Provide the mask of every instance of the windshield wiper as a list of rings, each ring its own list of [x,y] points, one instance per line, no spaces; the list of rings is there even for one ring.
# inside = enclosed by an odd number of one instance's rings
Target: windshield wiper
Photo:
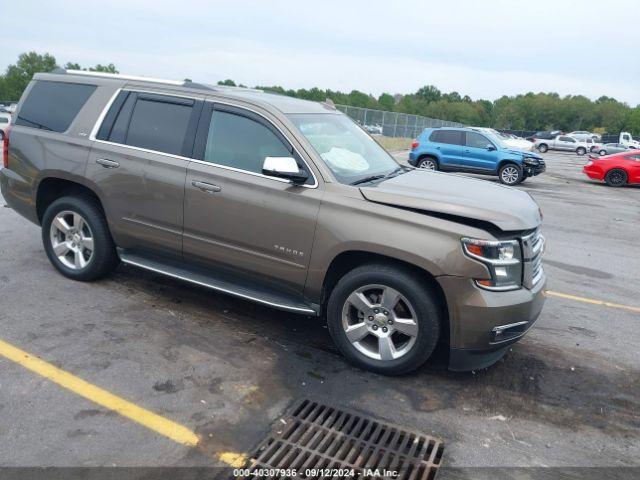
[[[350,184],[351,185],[357,185],[361,184],[366,183],[380,179],[384,178],[388,175],[374,175],[372,176],[366,177],[355,181]]]
[[[373,175],[365,178],[354,181],[349,185],[357,185],[385,178],[389,178],[397,176],[408,171],[402,166],[398,166],[397,168],[386,174]]]

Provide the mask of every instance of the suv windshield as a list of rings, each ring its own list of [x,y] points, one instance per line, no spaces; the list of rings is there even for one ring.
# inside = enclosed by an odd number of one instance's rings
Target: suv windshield
[[[291,114],[287,116],[295,124],[332,171],[338,181],[345,184],[353,184],[363,181],[372,177],[381,178],[399,170],[400,166],[382,147],[349,118],[340,114]]]

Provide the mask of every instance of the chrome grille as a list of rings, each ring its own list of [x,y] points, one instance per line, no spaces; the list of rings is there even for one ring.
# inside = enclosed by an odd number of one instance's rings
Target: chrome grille
[[[544,273],[542,267],[542,254],[544,250],[545,239],[540,233],[539,229],[530,234],[522,237],[523,253],[523,284],[526,288],[531,289],[535,287],[544,277]]]

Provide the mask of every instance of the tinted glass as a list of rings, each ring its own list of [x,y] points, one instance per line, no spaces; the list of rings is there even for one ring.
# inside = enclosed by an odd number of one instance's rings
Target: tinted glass
[[[9,122],[9,120],[5,117],[0,117],[0,123],[4,124]]]
[[[445,130],[437,130],[432,133],[430,140],[434,142],[441,143],[457,145],[463,145],[463,131]]]
[[[28,96],[25,100],[17,117],[15,124],[57,132],[62,132],[66,131],[84,104],[95,90],[97,86],[90,85],[44,81],[37,81],[33,86]]]
[[[291,157],[291,151],[270,129],[258,122],[243,116],[221,111],[214,111],[211,120],[204,156],[204,161],[257,173],[261,173],[265,157],[269,156],[278,157]]]
[[[143,99],[138,99],[133,109],[125,144],[176,155],[181,155],[182,147],[190,118],[192,107],[187,105],[168,103]]]
[[[568,142],[572,143],[576,141],[570,137],[562,136],[564,137],[559,137],[559,140],[564,142]]]
[[[492,143],[484,136],[478,133],[474,132],[466,132],[466,146],[468,147],[485,149],[489,145]]]

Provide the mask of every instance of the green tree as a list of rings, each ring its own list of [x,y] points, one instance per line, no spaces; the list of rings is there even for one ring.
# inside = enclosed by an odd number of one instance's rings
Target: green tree
[[[393,96],[387,93],[382,93],[378,98],[378,103],[379,107],[383,110],[389,111],[393,111],[395,107],[395,101]]]
[[[19,99],[22,93],[35,73],[42,72],[48,72],[54,70],[57,66],[55,58],[51,55],[47,53],[41,55],[34,52],[28,52],[20,55],[15,65],[9,65],[6,70],[5,74],[0,78],[0,98],[7,100],[15,100]]]

